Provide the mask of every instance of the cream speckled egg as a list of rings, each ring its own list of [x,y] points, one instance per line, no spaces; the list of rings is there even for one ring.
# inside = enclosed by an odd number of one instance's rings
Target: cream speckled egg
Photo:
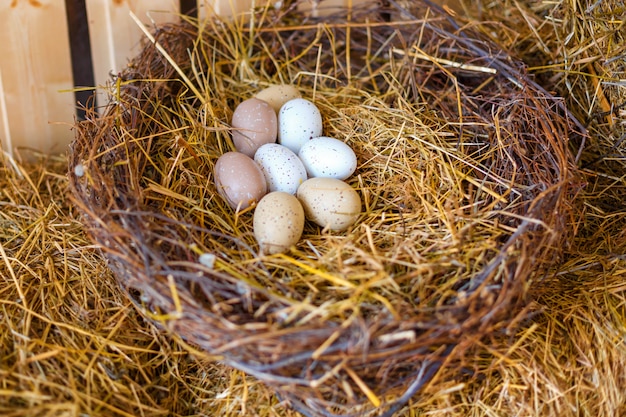
[[[249,207],[253,202],[258,201],[267,193],[267,183],[264,175],[257,163],[249,157],[242,153],[236,152],[227,152],[218,158],[215,164],[214,171],[215,184],[218,192],[227,202],[235,210],[238,206],[242,209]]]
[[[265,144],[259,148],[255,154],[254,159],[258,164],[263,172],[267,181],[270,192],[275,191],[283,191],[291,194],[295,194],[300,184],[307,179],[307,175],[306,170],[301,160],[290,149],[279,144]]]
[[[265,101],[278,113],[283,104],[293,99],[302,97],[299,91],[295,86],[287,84],[275,84],[277,85],[272,85],[258,92],[255,96],[257,98]]]
[[[276,142],[277,136],[277,117],[273,108],[266,102],[257,98],[251,98],[240,103],[236,108],[232,116],[232,120],[231,124],[234,129],[232,133],[233,142],[237,151],[243,153],[252,158],[258,148],[264,144]]]
[[[342,231],[347,229],[356,222],[361,211],[361,200],[359,194],[348,184],[340,180],[332,178],[317,177],[308,179],[299,187],[296,195],[303,207],[307,218],[322,227],[328,227],[332,230],[337,231]]]
[[[308,100],[301,98],[296,98],[285,103],[281,108],[278,114],[278,142],[287,147],[297,154],[304,143],[316,137],[321,136],[323,127],[321,113],[315,104]]]
[[[352,175],[356,169],[357,163],[357,159],[353,150],[346,144],[340,140],[330,137],[322,136],[307,141],[301,148],[298,155],[305,167],[307,172],[310,177],[325,177],[334,178],[342,180],[346,179]]]
[[[272,254],[284,252],[299,241],[304,228],[305,217],[303,207],[295,196],[284,192],[271,192],[262,198],[255,209],[253,220],[253,227],[254,235],[263,253]]]

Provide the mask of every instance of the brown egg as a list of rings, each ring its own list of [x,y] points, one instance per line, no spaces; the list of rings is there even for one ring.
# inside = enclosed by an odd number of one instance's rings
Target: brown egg
[[[255,98],[251,98],[240,103],[236,108],[233,114],[231,124],[234,129],[232,133],[233,142],[237,151],[241,152],[252,158],[257,149],[264,144],[276,142],[277,136],[277,117],[276,113],[270,104],[265,101]]]
[[[242,153],[236,152],[227,152],[218,158],[216,162],[214,172],[215,182],[218,192],[228,203],[234,209],[243,209],[249,207],[252,203],[260,200],[267,192],[267,185],[265,177],[258,164],[249,157]]]

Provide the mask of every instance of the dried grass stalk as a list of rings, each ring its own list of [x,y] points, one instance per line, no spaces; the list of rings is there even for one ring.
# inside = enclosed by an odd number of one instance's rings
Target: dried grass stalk
[[[299,16],[290,8],[260,10],[249,22],[193,21],[158,28],[154,35],[159,48],[150,42],[111,86],[112,99],[101,115],[90,112],[86,121],[77,124],[70,157],[70,189],[95,242],[99,243],[116,276],[138,309],[155,323],[269,385],[294,407],[306,415],[391,415],[424,386],[441,367],[462,366],[473,341],[513,328],[523,314],[528,287],[556,260],[571,236],[572,201],[578,187],[576,170],[568,148],[570,137],[583,130],[561,103],[525,75],[524,66],[470,26],[460,27],[437,7],[419,2],[403,7],[393,5],[316,22]],[[363,211],[355,228],[343,234],[327,233],[309,224],[299,245],[286,255],[259,256],[251,231],[251,211],[234,214],[216,193],[212,178],[213,164],[220,154],[232,148],[228,124],[234,105],[262,87],[275,82],[294,83],[321,108],[327,134],[347,140],[359,158],[358,174],[349,181],[363,197]],[[202,254],[215,255],[212,268],[198,262]]]

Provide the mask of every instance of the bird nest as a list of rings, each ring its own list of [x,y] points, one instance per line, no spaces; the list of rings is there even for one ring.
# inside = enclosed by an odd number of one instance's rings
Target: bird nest
[[[521,63],[480,34],[489,26],[460,26],[440,8],[423,2],[354,10],[318,19],[302,14],[292,1],[279,8],[261,9],[245,20],[186,20],[156,28],[142,50],[111,82],[109,103],[98,113],[88,108],[86,120],[77,123],[69,160],[71,193],[93,240],[99,245],[122,288],[146,318],[212,356],[263,381],[294,408],[309,416],[354,415],[390,415],[420,390],[443,367],[458,367],[458,374],[471,372],[472,359],[465,354],[472,342],[512,327],[522,316],[528,287],[543,276],[568,241],[572,199],[577,189],[575,166],[567,145],[578,126],[559,100],[532,81]],[[346,141],[358,156],[358,170],[348,181],[364,202],[356,224],[345,232],[333,232],[307,222],[301,241],[284,254],[262,255],[252,233],[252,208],[234,212],[215,189],[213,170],[217,157],[233,148],[229,123],[234,107],[267,85],[292,83],[321,109],[325,134]]]

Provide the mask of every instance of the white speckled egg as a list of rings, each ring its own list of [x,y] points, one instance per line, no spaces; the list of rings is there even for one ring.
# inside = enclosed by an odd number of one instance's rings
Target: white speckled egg
[[[243,209],[249,207],[253,202],[258,201],[267,193],[267,185],[266,180],[262,171],[256,162],[251,158],[242,153],[236,152],[227,152],[218,158],[215,164],[214,173],[215,182],[218,192],[227,202],[232,209]]]
[[[303,207],[295,196],[282,192],[271,192],[262,198],[255,209],[253,220],[253,229],[255,237],[263,253],[270,254],[284,252],[299,241],[304,228],[305,217]]]
[[[359,194],[348,184],[340,180],[332,178],[317,177],[309,179],[298,188],[297,197],[304,209],[306,218],[314,222],[322,227],[328,227],[332,230],[337,231],[342,231],[347,229],[356,222],[361,210],[361,200]]]
[[[277,117],[273,108],[266,102],[257,98],[251,98],[240,103],[236,108],[232,116],[232,120],[231,124],[234,129],[232,133],[232,137],[235,148],[240,152],[252,158],[258,148],[264,144],[276,142],[277,136]]]
[[[357,163],[357,159],[353,150],[346,144],[340,140],[330,137],[322,136],[307,141],[301,148],[298,155],[304,165],[307,172],[310,177],[323,177],[334,178],[342,180],[346,179],[352,175],[356,169]]]
[[[306,170],[302,162],[295,153],[288,148],[278,144],[265,144],[258,149],[254,157],[255,162],[259,165],[264,174],[269,187],[269,191],[280,191],[295,194],[298,188],[307,178]]]
[[[278,116],[278,142],[287,147],[297,154],[304,143],[314,138],[322,135],[322,118],[319,110],[313,102],[302,98],[296,98],[285,103],[280,109]]]
[[[302,97],[299,91],[295,86],[287,84],[274,84],[258,92],[255,96],[257,98],[265,101],[278,113],[281,107],[287,102],[293,99]]]

